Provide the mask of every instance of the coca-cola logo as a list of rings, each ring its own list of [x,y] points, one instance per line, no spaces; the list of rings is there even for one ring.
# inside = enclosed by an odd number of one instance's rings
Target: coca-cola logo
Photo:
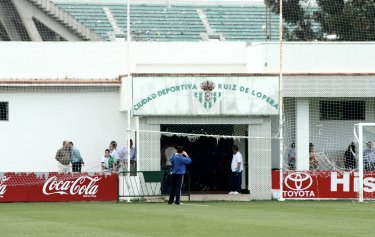
[[[1,199],[6,192],[6,190],[7,186],[5,182],[11,178],[9,177],[10,178],[6,178],[4,175],[4,177],[0,179],[0,197]]]
[[[98,192],[98,185],[95,183],[101,179],[101,177],[97,177],[83,176],[80,177],[75,180],[58,180],[56,176],[51,176],[44,184],[43,189],[43,193],[46,195],[60,194],[61,195],[81,195],[84,197],[96,197],[96,193]]]

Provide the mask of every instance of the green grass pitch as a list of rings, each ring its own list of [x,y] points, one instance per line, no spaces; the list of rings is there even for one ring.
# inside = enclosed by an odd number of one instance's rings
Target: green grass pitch
[[[375,203],[357,203],[349,201],[287,201],[283,202],[271,201],[253,201],[249,202],[186,202],[180,206],[163,203],[145,203],[141,202],[131,203],[100,202],[52,203],[0,203],[0,237],[13,236],[127,236],[131,237],[144,236],[202,236],[206,237],[263,236],[295,236],[299,237],[310,236],[338,236],[343,237],[364,236],[375,236]]]

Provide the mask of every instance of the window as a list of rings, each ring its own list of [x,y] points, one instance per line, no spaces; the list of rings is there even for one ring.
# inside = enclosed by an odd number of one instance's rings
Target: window
[[[0,121],[8,121],[9,119],[9,114],[8,116],[9,111],[8,107],[9,103],[7,102],[0,102]]]
[[[320,120],[365,120],[366,110],[366,105],[365,101],[320,101]]]

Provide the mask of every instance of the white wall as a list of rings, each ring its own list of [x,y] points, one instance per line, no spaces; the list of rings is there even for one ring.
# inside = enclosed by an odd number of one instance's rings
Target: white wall
[[[375,72],[374,64],[375,64],[375,42],[292,42],[283,44],[283,72],[286,73],[371,73]],[[247,46],[247,72],[252,73],[279,73],[280,47],[278,43],[261,43]]]
[[[128,73],[127,56],[130,60],[129,68],[132,72],[143,73],[244,73],[246,68],[246,43],[232,42],[223,43],[209,42],[192,43],[176,42],[169,43],[131,42],[130,51],[128,56],[126,42],[2,42],[0,46],[0,80],[20,79],[114,79]]]
[[[76,79],[113,79],[126,72],[126,48],[124,44],[103,42],[0,42],[0,79]]]
[[[64,79],[68,78],[87,79],[113,79],[127,74],[127,55],[125,42],[0,42],[0,80],[19,79]],[[130,70],[134,73],[279,73],[279,43],[264,43],[248,45],[242,42],[132,42],[130,46]],[[375,56],[375,43],[339,43],[306,42],[302,43],[284,43],[283,47],[284,63],[284,73],[375,73]]]
[[[136,43],[132,43],[132,52],[131,56],[133,61],[136,65],[135,72],[140,73],[246,73],[246,44],[242,42],[182,42],[160,43],[138,42]]]
[[[48,92],[36,89],[32,91],[20,90],[11,93],[1,90],[0,101],[9,101],[9,121],[0,121],[0,128],[1,133],[0,140],[0,171],[12,171],[16,172],[27,171],[57,171],[57,163],[55,159],[56,152],[61,146],[64,139],[72,140],[79,149],[86,163],[84,170],[96,171],[100,170],[100,159],[111,140],[116,140],[122,148],[125,143],[126,114],[119,112],[119,94],[118,89],[115,91],[105,90],[98,92],[91,92],[86,89],[79,89],[63,90],[56,88],[50,88]]]

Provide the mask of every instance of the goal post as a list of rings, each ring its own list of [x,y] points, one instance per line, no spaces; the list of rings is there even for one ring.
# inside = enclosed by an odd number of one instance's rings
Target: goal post
[[[364,172],[368,170],[373,170],[372,163],[373,165],[373,159],[371,158],[375,156],[375,150],[372,146],[372,142],[374,141],[375,137],[375,123],[359,123],[354,125],[354,134],[356,141],[358,145],[358,180],[359,180],[358,184],[359,188],[358,197],[359,202],[364,202]]]

